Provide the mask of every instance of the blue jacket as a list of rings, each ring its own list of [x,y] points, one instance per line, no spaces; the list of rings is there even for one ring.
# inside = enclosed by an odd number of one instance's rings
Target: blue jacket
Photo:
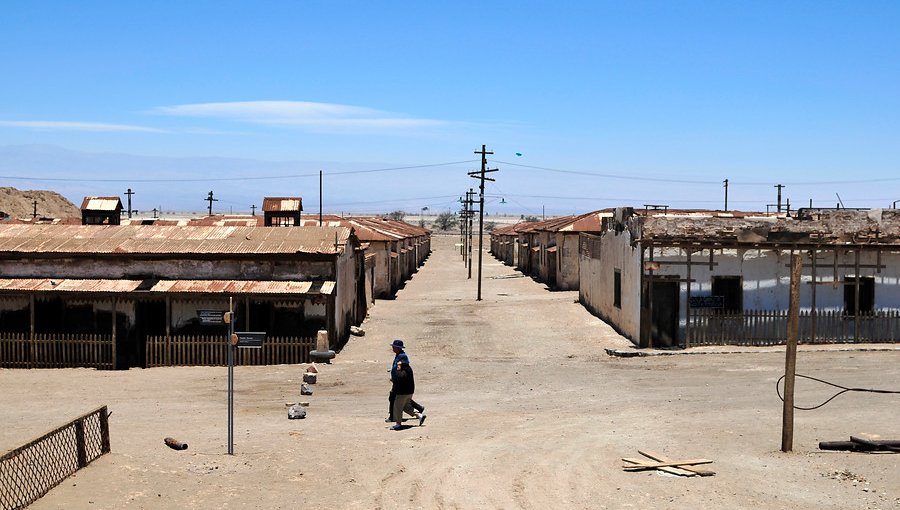
[[[392,365],[391,372],[392,390],[395,395],[413,395],[415,389],[414,374],[406,353],[401,351],[395,355]],[[402,369],[398,369],[398,363],[402,363]]]

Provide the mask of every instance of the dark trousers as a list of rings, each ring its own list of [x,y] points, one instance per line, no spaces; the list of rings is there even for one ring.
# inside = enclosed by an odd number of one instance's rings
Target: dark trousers
[[[413,400],[410,400],[410,404],[403,410],[412,415],[413,410],[417,411],[421,413],[424,409],[424,407]],[[393,415],[393,406],[395,398],[395,394],[393,390],[389,394],[389,420],[393,422],[397,421]]]

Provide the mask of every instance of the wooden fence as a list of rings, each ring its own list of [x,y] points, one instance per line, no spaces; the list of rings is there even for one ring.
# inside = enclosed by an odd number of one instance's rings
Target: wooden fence
[[[716,309],[699,308],[691,309],[689,345],[773,345],[786,343],[788,312],[784,310],[750,310],[735,314],[717,313]],[[886,311],[852,317],[840,311],[820,311],[815,314],[815,330],[813,339],[813,317],[811,312],[803,310],[800,314],[799,329],[799,342],[807,344],[842,343],[891,343],[900,341],[900,311]]]
[[[227,366],[227,356],[228,338],[224,336],[156,336],[147,338],[146,347],[146,367],[165,366]],[[316,342],[315,338],[284,337],[267,337],[261,348],[235,348],[235,365],[264,365],[308,363],[310,359],[309,352],[315,348]]]
[[[113,344],[111,335],[79,334],[40,334],[32,336],[27,333],[0,333],[0,367],[7,368],[61,368],[88,367],[100,369],[113,369]]]

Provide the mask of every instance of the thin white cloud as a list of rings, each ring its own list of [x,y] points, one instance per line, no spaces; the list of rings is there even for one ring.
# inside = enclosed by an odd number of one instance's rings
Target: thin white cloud
[[[296,101],[248,101],[244,102],[229,102],[190,104],[160,107],[154,110],[159,113],[175,116],[211,118],[275,126],[290,126],[332,130],[339,129],[374,130],[407,129],[427,127],[446,126],[448,122],[439,120],[416,118],[369,108],[337,104]]]
[[[57,130],[80,131],[103,132],[138,132],[161,133],[166,132],[163,130],[144,126],[120,124],[86,122],[54,121],[37,120],[35,121],[0,121],[0,126],[23,128],[39,130]]]

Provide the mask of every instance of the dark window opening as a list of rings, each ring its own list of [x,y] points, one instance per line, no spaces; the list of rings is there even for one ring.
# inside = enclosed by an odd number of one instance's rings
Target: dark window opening
[[[863,315],[871,315],[874,311],[874,277],[859,277],[859,312]],[[844,316],[855,316],[856,312],[856,277],[848,276],[844,278]]]
[[[614,301],[613,303],[616,308],[621,308],[621,271],[618,269],[614,269],[614,283],[613,287],[614,293]]]
[[[743,293],[741,276],[713,276],[712,281],[712,296],[721,296],[723,299],[722,313],[741,313],[743,310]]]

